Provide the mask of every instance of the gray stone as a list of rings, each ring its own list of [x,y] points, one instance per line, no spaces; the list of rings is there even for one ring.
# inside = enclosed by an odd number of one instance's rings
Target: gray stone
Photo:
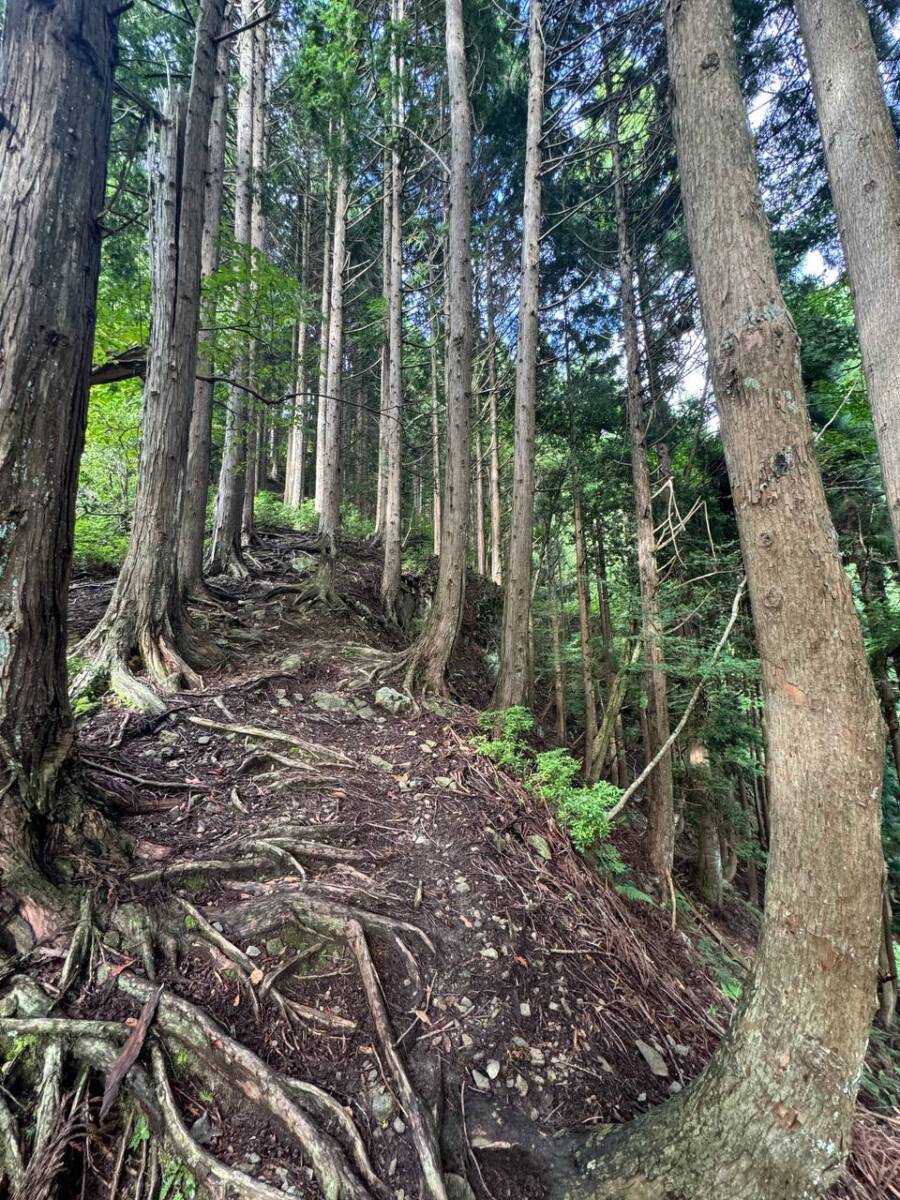
[[[311,698],[313,703],[319,708],[325,711],[332,712],[340,712],[353,710],[350,702],[338,694],[325,691],[315,691]]]
[[[548,862],[552,860],[552,853],[548,841],[543,835],[538,834],[534,834],[527,837],[527,842],[536,852],[541,859]]]
[[[486,947],[481,950],[481,956],[488,959],[497,960],[499,957],[499,953],[495,947]]]
[[[477,1089],[485,1092],[490,1091],[490,1081],[488,1077],[478,1070],[473,1068],[472,1071],[472,1078]]]
[[[501,1065],[497,1059],[490,1059],[486,1066],[486,1072],[490,1080],[494,1080],[499,1076]]]
[[[251,944],[246,947],[245,951],[248,957],[253,958],[261,956],[261,951],[259,947]]]
[[[393,764],[377,754],[370,754],[368,757],[368,762],[372,765],[384,771],[393,771]]]
[[[208,1112],[204,1110],[198,1118],[193,1123],[190,1128],[190,1133],[193,1140],[202,1146],[209,1144],[214,1135],[214,1129],[210,1118]]]
[[[654,1074],[664,1078],[669,1076],[669,1070],[662,1056],[656,1048],[637,1038],[635,1042],[636,1047],[639,1051]]]
[[[406,1129],[406,1124],[400,1117],[396,1117],[393,1121],[392,1126],[395,1132],[402,1135]]]
[[[523,1098],[527,1096],[529,1090],[527,1080],[519,1073],[517,1073],[514,1084],[516,1092]]]
[[[384,1088],[379,1085],[369,1089],[369,1107],[373,1118],[382,1128],[386,1128],[393,1120],[396,1110],[393,1098]]]
[[[521,1003],[519,1007],[520,1015],[527,1018],[531,1016],[531,1008],[530,1003],[526,1001]]]
[[[304,665],[304,658],[300,655],[296,654],[292,654],[283,659],[279,669],[286,672],[296,671]]]
[[[410,697],[392,688],[384,686],[378,689],[375,694],[374,699],[375,705],[394,715],[400,714],[409,711],[412,707],[412,701]]]

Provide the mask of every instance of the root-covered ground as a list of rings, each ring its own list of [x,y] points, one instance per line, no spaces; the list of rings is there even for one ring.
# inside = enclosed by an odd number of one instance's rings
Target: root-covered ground
[[[80,728],[81,766],[134,846],[131,860],[88,857],[66,864],[91,898],[66,937],[34,940],[21,916],[7,912],[0,1003],[2,1171],[22,1195],[187,1200],[196,1192],[265,1198],[280,1195],[341,1200],[543,1197],[546,1186],[478,1135],[487,1103],[512,1108],[547,1131],[628,1120],[687,1085],[707,1060],[730,1020],[731,1004],[700,946],[730,954],[735,972],[752,951],[752,924],[738,905],[720,927],[686,900],[673,931],[669,913],[621,895],[577,855],[547,809],[470,747],[475,710],[455,707],[389,712],[375,703],[377,666],[403,645],[379,615],[377,561],[360,545],[337,568],[340,609],[304,604],[293,563],[311,546],[302,536],[269,531],[253,551],[266,574],[247,583],[216,581],[222,596],[193,610],[225,657],[202,691],[173,695],[167,715],[150,718],[107,703],[85,717]],[[855,1164],[835,1195],[900,1198],[900,1122],[860,1109]],[[477,646],[467,640],[450,679],[455,695],[477,705],[487,688]],[[73,589],[73,632],[87,631],[106,602],[108,587],[82,580]]]

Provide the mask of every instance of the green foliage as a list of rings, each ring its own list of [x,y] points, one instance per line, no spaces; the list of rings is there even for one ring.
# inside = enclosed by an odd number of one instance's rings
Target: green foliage
[[[484,732],[472,739],[472,746],[496,764],[517,775],[523,774],[527,764],[527,746],[524,739],[534,728],[534,720],[529,710],[522,706],[514,706],[504,710],[483,712],[479,718],[479,725]]]
[[[357,508],[349,503],[345,503],[341,510],[341,519],[343,531],[348,537],[362,539],[370,537],[374,531],[374,522],[368,518],[363,517]]]
[[[574,780],[579,770],[579,763],[564,748],[537,754],[535,771],[528,781],[529,789],[552,804],[576,847],[586,855],[608,840],[610,833],[609,812],[621,794],[621,790],[605,780],[585,787],[575,787]]]
[[[159,1194],[160,1200],[195,1200],[198,1194],[196,1178],[191,1170],[178,1159],[170,1156],[161,1156],[162,1169]]]
[[[724,997],[735,1003],[740,997],[743,989],[743,980],[735,973],[733,960],[728,957],[717,943],[704,935],[699,941],[697,948],[700,956],[709,968],[717,983]]]
[[[149,1123],[145,1114],[141,1113],[138,1117],[133,1130],[129,1143],[128,1149],[132,1152],[136,1150],[144,1143],[150,1140],[150,1130]]]
[[[286,504],[273,493],[264,491],[255,496],[254,511],[255,519],[259,524],[293,528],[302,531],[315,531],[318,520],[313,500],[309,499],[303,501],[299,509]]]

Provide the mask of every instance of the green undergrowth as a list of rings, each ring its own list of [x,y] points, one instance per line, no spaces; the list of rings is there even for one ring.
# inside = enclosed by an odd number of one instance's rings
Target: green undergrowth
[[[639,902],[654,903],[653,898],[637,886],[630,877],[628,868],[611,838],[612,826],[609,814],[621,795],[621,789],[606,780],[584,786],[580,781],[580,764],[567,749],[535,751],[527,741],[534,729],[534,720],[529,710],[521,705],[496,712],[484,712],[479,719],[481,731],[471,740],[474,748],[497,765],[520,779],[531,794],[548,803],[580,852],[604,875],[611,878],[617,891],[627,899]]]
[[[305,499],[298,508],[284,503],[275,493],[265,491],[257,494],[254,505],[255,518],[258,523],[291,528],[303,532],[315,532],[318,524],[318,517],[313,499]],[[370,537],[374,530],[374,523],[362,515],[354,505],[347,503],[341,507],[341,533],[349,537],[360,539]]]

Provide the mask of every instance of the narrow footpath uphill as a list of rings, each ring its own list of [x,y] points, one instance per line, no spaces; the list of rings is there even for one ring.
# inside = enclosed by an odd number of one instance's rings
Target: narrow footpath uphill
[[[22,920],[8,918],[0,1013],[3,1067],[4,1170],[20,1198],[50,1195],[55,1174],[61,1196],[189,1199],[198,1191],[263,1200],[283,1195],[332,1200],[549,1196],[548,1182],[528,1170],[521,1146],[506,1154],[484,1134],[491,1106],[518,1113],[526,1142],[533,1122],[547,1131],[627,1120],[681,1090],[702,1068],[728,1023],[731,1005],[695,945],[712,934],[737,961],[751,949],[740,929],[717,931],[688,899],[673,931],[668,912],[624,898],[576,853],[546,807],[474,750],[475,708],[417,709],[373,676],[399,642],[378,611],[378,563],[364,545],[343,556],[336,583],[346,606],[328,610],[300,602],[294,561],[314,544],[292,532],[263,530],[255,553],[266,574],[201,607],[224,661],[200,691],[177,696],[165,716],[149,718],[106,702],[84,717],[80,732],[82,766],[133,846],[118,866],[87,859],[71,865],[112,919],[99,934],[87,903],[68,943],[32,941]],[[900,1124],[861,1110],[850,1173],[832,1194],[853,1197],[900,1196]],[[468,642],[450,676],[474,705],[488,691],[477,648]],[[89,627],[106,600],[107,585],[90,580],[73,587],[73,635]],[[33,1135],[24,1097],[31,1077],[38,1094]]]

